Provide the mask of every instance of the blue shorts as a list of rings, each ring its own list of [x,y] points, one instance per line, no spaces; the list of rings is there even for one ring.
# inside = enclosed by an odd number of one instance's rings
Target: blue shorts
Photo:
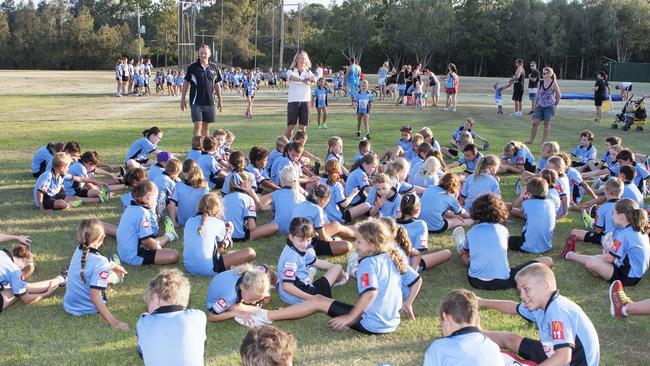
[[[530,101],[534,101],[536,97],[537,93],[529,93],[529,99]]]
[[[543,107],[537,106],[533,116],[533,119],[543,120],[549,122],[550,122],[555,113],[555,106],[545,107]]]

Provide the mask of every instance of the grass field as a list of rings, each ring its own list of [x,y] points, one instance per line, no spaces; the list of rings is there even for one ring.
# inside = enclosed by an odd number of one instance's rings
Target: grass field
[[[30,158],[38,148],[49,141],[79,140],[83,150],[99,150],[104,161],[119,164],[129,147],[145,128],[158,125],[165,133],[161,148],[184,154],[190,149],[191,129],[189,113],[179,111],[177,97],[115,98],[112,72],[2,72],[3,87],[0,93],[0,231],[32,236],[38,266],[32,280],[51,278],[67,265],[75,247],[75,232],[80,220],[91,216],[116,224],[122,211],[117,198],[104,206],[88,205],[62,212],[39,213],[31,200],[34,181],[30,173]],[[126,282],[107,291],[110,311],[131,327],[125,332],[111,329],[99,315],[77,318],[66,314],[62,309],[63,288],[51,298],[34,305],[15,304],[0,315],[0,365],[68,365],[99,364],[131,365],[140,363],[136,350],[135,323],[145,308],[141,295],[148,282],[160,269],[153,267],[129,267]],[[465,268],[456,256],[451,261],[423,274],[423,288],[415,303],[416,321],[403,320],[395,334],[373,337],[360,335],[353,331],[334,332],[327,327],[327,316],[319,315],[296,321],[278,322],[277,326],[294,334],[298,342],[295,364],[300,365],[374,365],[381,362],[403,365],[421,365],[424,352],[432,339],[441,336],[437,310],[443,296],[453,288],[468,287]],[[491,141],[491,153],[499,154],[501,146],[509,139],[528,140],[529,119],[496,115],[491,84],[502,80],[463,77],[457,113],[428,108],[422,112],[396,107],[388,103],[375,103],[371,117],[373,151],[392,146],[399,137],[398,127],[408,123],[417,128],[430,126],[437,138],[443,143],[465,117],[472,116],[478,123],[475,129]],[[561,292],[579,304],[591,318],[600,336],[602,365],[647,365],[650,316],[620,320],[610,317],[606,283],[590,276],[582,267],[559,259],[558,254],[570,229],[582,226],[577,214],[573,214],[557,224],[552,256],[556,261],[555,271]],[[233,130],[237,136],[234,148],[246,151],[255,143],[272,148],[275,137],[283,132],[286,121],[286,91],[270,92],[261,88],[255,100],[255,120],[244,120],[245,101],[231,93],[226,93],[223,112],[214,126]],[[609,115],[600,126],[593,126],[594,109],[590,101],[571,102],[563,101],[553,122],[552,139],[558,140],[563,148],[570,151],[577,144],[579,132],[589,127],[597,136],[596,145],[602,153],[603,138],[611,135]],[[310,129],[307,150],[324,157],[327,137],[337,135],[343,137],[346,155],[350,161],[358,140],[354,136],[354,117],[348,99],[338,99],[331,102],[327,130]],[[246,329],[231,321],[218,324],[207,324],[206,365],[238,365],[238,348]],[[484,329],[514,331],[537,338],[537,329],[520,318],[481,310],[481,324]],[[258,262],[275,264],[285,239],[276,236],[250,244],[258,253]],[[619,132],[626,146],[638,152],[647,153],[649,132]],[[206,289],[210,279],[192,276],[191,307],[203,309]],[[334,290],[334,297],[353,304],[357,294],[353,283]],[[563,91],[589,93],[592,81],[560,82]],[[476,291],[480,297],[518,300],[517,292],[511,290],[495,292]],[[432,249],[452,248],[450,234],[429,236]],[[648,279],[628,292],[633,299],[650,298],[650,285]],[[501,189],[508,201],[514,197],[514,176],[502,178]],[[513,218],[506,223],[513,235],[521,233],[522,221]],[[519,264],[536,256],[510,253],[511,265]],[[105,256],[116,251],[115,239],[109,238],[102,249]],[[635,84],[635,94],[650,94],[650,84]],[[594,254],[600,249],[594,246],[579,245],[579,250]],[[283,306],[275,295],[270,308]],[[182,239],[170,246],[182,252]],[[270,221],[270,214],[263,214],[258,222]],[[537,157],[540,146],[531,146]],[[345,257],[331,259],[345,264]],[[504,110],[512,112],[509,100]]]

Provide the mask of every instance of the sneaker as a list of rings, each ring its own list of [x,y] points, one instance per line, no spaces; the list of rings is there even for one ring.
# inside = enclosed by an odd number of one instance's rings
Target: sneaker
[[[99,194],[99,198],[101,203],[105,203],[109,202],[110,198],[110,194],[106,188],[101,188]]]
[[[74,200],[76,201],[69,202],[69,206],[75,208],[76,208],[82,205],[83,201],[81,200]]]
[[[178,235],[174,227],[174,225],[170,217],[169,216],[165,216],[163,220],[164,225],[165,233],[171,235],[170,240],[171,238],[173,242],[177,239],[178,239]]]
[[[560,254],[562,258],[566,259],[567,254],[570,252],[574,252],[576,248],[577,237],[575,234],[571,234],[565,241],[565,245],[563,249]]]
[[[358,254],[356,251],[352,251],[348,256],[346,273],[351,277],[356,277],[357,270],[359,265],[358,258]]]
[[[370,134],[368,134],[363,138],[366,140],[370,140],[371,139]]]
[[[521,180],[518,178],[515,183],[515,192],[518,197],[521,196],[522,192],[522,189]]]
[[[603,236],[601,240],[602,248],[602,253],[603,255],[609,253],[612,247],[614,242],[613,239],[613,232],[610,231]]]
[[[328,127],[325,123],[321,126],[323,126],[323,129],[328,129]]]
[[[443,108],[444,111],[448,111],[449,109],[446,107]]]
[[[598,206],[596,205],[592,205],[589,209],[588,211],[589,215],[592,219],[597,217]]]
[[[350,276],[349,277],[348,273],[344,272],[343,274],[343,278],[332,285],[332,288],[342,286],[346,284],[349,280]]]
[[[593,220],[591,216],[589,215],[585,209],[582,209],[581,212],[581,218],[586,230],[591,230],[592,226],[592,222]]]
[[[57,277],[59,280],[59,287],[64,287],[67,285],[67,281],[68,273],[67,269],[63,269]]]
[[[243,319],[239,317],[234,318],[236,322],[249,328],[256,328],[260,327],[264,325],[268,325],[272,324],[272,321],[268,319],[267,311],[263,309],[259,309],[254,313],[247,319]]]
[[[356,132],[356,137],[360,137],[361,136],[359,131]]]
[[[457,227],[453,230],[452,234],[452,238],[455,244],[456,249],[459,256],[462,252],[463,246],[465,242],[466,238],[465,237],[465,231],[463,227]]]
[[[113,253],[109,258],[109,261],[113,262],[116,265],[120,265],[121,267],[121,261],[118,254],[117,253]]]
[[[623,317],[627,316],[624,312],[625,306],[632,302],[629,298],[624,292],[624,288],[620,280],[616,280],[611,284],[609,289],[610,311],[610,315],[617,317]]]
[[[456,108],[453,108],[452,111],[455,112],[456,112]]]
[[[124,177],[126,173],[126,171],[125,167],[121,167],[123,166],[119,167],[119,177]]]

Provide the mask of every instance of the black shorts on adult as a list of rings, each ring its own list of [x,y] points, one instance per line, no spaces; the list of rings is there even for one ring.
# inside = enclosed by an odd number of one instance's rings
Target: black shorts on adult
[[[471,286],[478,289],[485,290],[498,290],[511,288],[515,288],[516,284],[515,277],[517,273],[525,267],[538,261],[533,260],[524,263],[520,265],[510,268],[509,279],[496,279],[487,281],[472,277],[468,275],[468,279]]]
[[[217,273],[220,273],[226,270],[226,269],[224,261],[223,256],[219,254],[215,254],[213,257],[213,271]]]
[[[294,282],[294,285],[303,291],[311,295],[320,295],[324,296],[328,298],[332,298],[332,289],[330,284],[328,280],[324,276],[313,282],[311,286],[306,285],[299,281]]]
[[[215,122],[215,108],[212,104],[212,106],[195,105],[190,105],[192,121],[195,122],[211,123]]]
[[[50,196],[46,194],[43,194],[43,205],[45,209],[48,209],[55,210],[54,203],[57,200],[64,200],[66,196],[65,192],[62,190],[54,196]]]
[[[143,262],[142,265],[153,265],[155,262],[156,250],[151,250],[141,246],[138,249],[137,254],[138,256],[143,258]]]
[[[523,338],[517,353],[524,359],[538,363],[544,362],[548,357],[544,351],[544,347],[540,341],[529,338]]]
[[[602,98],[595,98],[594,101],[594,105],[597,106],[602,106],[604,99]]]
[[[317,256],[332,256],[333,254],[330,242],[322,240],[318,237],[314,237],[311,244],[313,247]]]
[[[289,102],[287,109],[287,125],[294,125],[297,123],[304,126],[308,125],[309,121],[310,107],[309,102]]]
[[[443,219],[443,225],[440,229],[436,230],[429,230],[429,233],[432,234],[437,234],[445,232],[448,228],[448,222],[444,217]]]
[[[75,188],[75,196],[78,197],[88,197],[88,188]]]
[[[327,313],[330,317],[334,318],[340,316],[349,314],[355,306],[337,301],[333,301]],[[348,326],[349,328],[364,334],[374,335],[380,333],[375,333],[367,330],[361,325],[360,320]]]
[[[523,98],[523,91],[524,93],[523,86],[521,87],[516,87],[513,89],[513,93],[512,100],[515,101],[521,102]]]
[[[641,278],[633,278],[629,277],[621,271],[620,267],[618,267],[614,266],[613,271],[614,269],[612,276],[609,280],[608,282],[611,283],[617,280],[621,281],[624,287],[629,287],[637,285],[641,280]]]

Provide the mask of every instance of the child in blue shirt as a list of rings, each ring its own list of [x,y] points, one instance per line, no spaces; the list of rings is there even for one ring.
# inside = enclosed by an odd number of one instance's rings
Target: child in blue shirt
[[[331,159],[326,161],[324,169],[325,175],[321,180],[320,183],[329,186],[330,198],[327,204],[324,208],[324,212],[329,222],[338,222],[342,224],[351,221],[350,217],[344,217],[344,212],[354,198],[359,193],[359,189],[355,189],[346,196],[344,192],[344,186],[345,182],[342,179],[342,172],[340,166],[339,161],[335,159]]]
[[[50,163],[54,155],[55,154],[63,151],[64,145],[63,143],[55,143],[51,142],[39,148],[32,158],[31,164],[32,168],[32,174],[34,178],[38,178],[42,173],[46,171],[46,168]]]
[[[391,234],[386,226],[377,220],[371,219],[357,224],[356,249],[360,259],[357,274],[357,289],[359,296],[356,305],[347,304],[321,296],[310,299],[283,309],[268,311],[260,309],[251,316],[240,319],[240,323],[250,326],[256,326],[264,324],[270,324],[274,321],[302,318],[317,312],[325,313],[332,318],[329,324],[335,331],[350,328],[364,334],[380,334],[391,333],[395,331],[400,322],[400,311],[403,305],[401,289],[401,274],[407,270],[407,264],[392,242]]]
[[[332,299],[332,287],[337,283],[342,284],[347,282],[348,277],[339,264],[334,264],[318,259],[307,252],[316,233],[309,218],[304,217],[294,217],[291,222],[287,242],[280,255],[278,263],[278,273],[280,282],[279,291],[281,299],[290,306],[311,298],[315,295],[321,295]],[[325,271],[325,275],[314,281],[310,277],[307,269],[311,266]]]
[[[254,249],[248,248],[226,251],[232,247],[232,239],[233,227],[222,220],[224,212],[224,203],[221,197],[214,193],[209,193],[201,198],[198,205],[198,214],[187,220],[184,229],[184,265],[187,271],[195,275],[204,276],[213,276],[234,266],[247,263],[255,259],[256,253]]]
[[[353,161],[353,164],[358,162],[363,156],[370,154],[374,154],[372,150],[371,144],[369,140],[360,140],[358,145],[358,149],[355,153]]]
[[[580,135],[580,144],[571,152],[571,156],[579,159],[571,162],[571,166],[575,168],[580,172],[584,171],[592,164],[597,160],[597,150],[593,144],[594,134],[589,130],[584,130]]]
[[[46,210],[63,210],[68,208],[74,204],[77,206],[82,202],[76,200],[77,198],[73,196],[67,196],[64,187],[64,177],[73,178],[67,175],[71,160],[68,154],[61,152],[55,154],[52,160],[52,169],[44,172],[38,178],[34,187],[33,196],[36,207],[43,211]]]
[[[581,264],[593,275],[611,283],[619,279],[625,287],[637,285],[647,272],[650,262],[650,244],[648,234],[648,217],[646,211],[638,206],[634,201],[627,199],[622,199],[615,203],[612,219],[616,228],[613,234],[613,243],[603,243],[603,254],[592,256],[575,253],[575,243],[572,248],[568,243],[563,252],[564,258]]]
[[[478,197],[471,207],[471,216],[478,223],[468,231],[466,238],[462,228],[456,229],[459,233],[453,234],[462,261],[468,268],[468,279],[471,286],[478,289],[487,290],[494,290],[515,288],[515,274],[529,264],[536,262],[542,263],[550,267],[554,263],[550,257],[541,257],[518,266],[510,268],[507,256],[508,242],[508,229],[501,224],[508,218],[508,211],[503,201],[494,194],[489,193]]]
[[[317,86],[312,93],[311,108],[316,107],[317,111],[317,118],[318,128],[327,129],[326,121],[327,117],[328,95],[331,91],[324,78],[321,77],[317,82]],[[321,123],[321,117],[322,119],[322,126]]]
[[[463,151],[464,145],[461,141],[461,137],[465,131],[466,132],[469,133],[473,141],[478,140],[483,141],[482,150],[486,150],[489,145],[488,141],[482,137],[472,129],[475,124],[473,118],[467,117],[464,122],[462,126],[458,127],[451,136],[450,144],[458,150]],[[453,156],[457,155],[452,151],[450,151]]]
[[[197,309],[187,309],[191,289],[189,280],[178,269],[167,269],[161,271],[150,283],[144,294],[145,301],[147,305],[147,312],[141,315],[136,325],[137,343],[138,351],[142,357],[145,365],[176,365],[199,366],[204,364],[204,349],[206,338],[206,330],[207,320],[204,312]]]
[[[525,170],[532,173],[536,172],[536,163],[534,157],[526,145],[518,141],[512,140],[504,145],[502,160],[498,173],[501,174],[509,173],[522,174]]]
[[[343,140],[338,136],[333,136],[328,139],[328,144],[327,155],[325,161],[333,159],[337,160],[339,162],[339,166],[343,174],[342,177],[344,181],[349,173],[349,172],[345,166],[345,159],[343,155]]]
[[[547,160],[547,169],[554,170],[557,174],[557,179],[555,188],[560,198],[561,204],[556,213],[556,217],[559,219],[567,217],[569,211],[569,207],[571,203],[571,195],[572,193],[569,179],[565,173],[566,171],[566,162],[559,156],[553,156]]]
[[[156,157],[157,162],[149,168],[147,175],[147,179],[153,181],[160,175],[164,172],[165,164],[173,157],[170,153],[165,151],[161,151]]]
[[[283,153],[285,146],[290,142],[285,135],[281,135],[276,138],[275,145],[275,149],[269,153],[268,158],[266,164],[266,169],[268,174],[271,175],[271,169],[275,161],[276,160],[283,157]]]
[[[497,114],[503,114],[503,108],[502,91],[506,89],[512,85],[512,81],[502,87],[498,82],[493,85],[493,87],[495,91],[495,104],[497,107]]]
[[[460,189],[460,182],[457,175],[453,173],[447,173],[439,180],[438,185],[432,185],[428,187],[423,194],[420,215],[419,217],[426,222],[429,233],[436,234],[444,232],[449,229],[453,229],[459,226],[471,226],[473,222],[466,210],[464,210],[458,201],[458,197]]]
[[[634,168],[636,172],[636,176],[633,180],[634,183],[642,193],[645,191],[646,184],[646,180],[650,177],[650,174],[643,165],[635,161],[634,153],[630,150],[624,149],[616,155],[616,159],[618,163],[618,169],[613,169],[612,172],[616,176],[620,167],[626,166],[630,166]]]
[[[229,182],[229,193],[224,196],[224,220],[231,223],[234,230],[232,234],[233,241],[237,242],[241,241],[254,240],[275,234],[279,230],[279,226],[273,222],[259,226],[255,225],[257,216],[256,209],[264,210],[268,210],[268,204],[262,204],[254,189],[251,184],[249,176],[243,173],[233,175]]]
[[[447,165],[447,169],[451,169],[463,165],[465,165],[464,173],[468,175],[473,174],[478,161],[484,156],[478,151],[478,147],[474,144],[467,144],[463,149],[463,156],[457,160]]]
[[[552,241],[556,218],[556,210],[552,201],[547,199],[548,191],[548,184],[543,178],[535,177],[529,180],[526,187],[525,199],[522,204],[523,217],[525,221],[523,231],[521,236],[510,236],[508,239],[508,249],[513,250],[531,253],[543,253],[549,251],[552,247]]]
[[[390,217],[396,220],[401,201],[401,196],[398,191],[398,188],[394,187],[390,178],[387,174],[381,173],[374,176],[372,181],[373,185],[366,200],[366,204],[370,206],[369,214],[374,217]]]
[[[158,143],[162,140],[163,132],[157,127],[152,127],[143,131],[143,137],[133,142],[129,149],[125,158],[124,163],[127,168],[138,167],[148,167],[154,163],[149,159],[149,155],[152,154],[156,155],[160,152],[158,149]]]
[[[356,136],[360,138],[360,129],[362,120],[364,125],[365,131],[365,139],[370,139],[369,126],[369,116],[372,102],[373,98],[371,94],[368,90],[368,81],[364,79],[361,83],[359,91],[354,97],[354,104],[356,109],[357,119],[357,127]]]
[[[466,210],[470,209],[474,201],[478,197],[484,194],[489,193],[495,194],[496,196],[500,197],[500,192],[499,183],[494,176],[496,175],[499,169],[499,161],[494,155],[487,155],[481,159],[477,164],[474,173],[468,176],[463,183],[460,194],[459,201]]]
[[[372,154],[366,154],[359,161],[354,163],[350,169],[350,173],[345,183],[345,194],[346,196],[350,195],[353,191],[358,190],[358,194],[351,200],[351,205],[355,206],[365,202],[366,197],[370,190],[370,184],[369,177],[375,173],[378,167],[378,161],[376,155]]]
[[[186,160],[183,164],[183,170],[184,180],[177,183],[171,197],[169,199],[170,202],[167,208],[174,227],[178,227],[182,225],[191,217],[196,215],[196,208],[201,197],[210,192],[208,186],[204,178],[202,171],[195,161],[191,160]]]
[[[546,362],[557,365],[580,365],[597,366],[600,361],[600,348],[598,335],[591,321],[581,308],[572,301],[559,294],[554,274],[550,268],[542,264],[531,264],[520,271],[516,277],[517,286],[520,290],[520,296],[522,301],[519,305],[514,301],[478,299],[479,307],[491,308],[503,313],[514,315],[518,314],[531,323],[536,323],[541,340],[534,340],[514,333],[489,331],[482,331],[501,348],[506,348],[528,360],[538,363]]]
[[[478,299],[473,292],[463,289],[457,289],[451,291],[442,301],[439,312],[442,337],[433,341],[426,351],[424,357],[424,366],[441,366],[450,364],[461,365],[478,365],[505,366],[503,357],[499,346],[488,338],[480,329]]]
[[[98,250],[103,244],[105,236],[102,224],[98,219],[83,219],[79,226],[76,238],[80,245],[75,250],[68,268],[69,276],[63,301],[63,307],[66,312],[75,316],[80,316],[99,312],[111,327],[122,330],[128,330],[128,325],[114,317],[107,307],[105,292],[109,284],[119,284],[127,273],[122,266],[105,258]]]
[[[636,176],[636,172],[632,166],[622,166],[619,170],[619,179],[623,180],[624,186],[623,193],[621,197],[631,199],[636,202],[640,207],[644,207],[644,199],[643,195],[638,188],[634,183],[634,180]]]
[[[225,173],[213,155],[216,153],[218,147],[216,139],[212,136],[206,136],[203,141],[203,151],[196,162],[201,169],[205,178],[208,182],[208,187],[212,190],[222,187],[224,183]]]
[[[157,207],[157,212],[158,216],[162,217],[165,210],[170,211],[166,209],[170,203],[170,199],[172,196],[179,178],[178,178],[182,168],[182,164],[179,159],[173,158],[168,161],[165,165],[165,169],[153,182],[156,186],[158,190]]]
[[[253,71],[249,71],[248,75],[249,76],[243,79],[244,94],[247,100],[247,109],[245,115],[246,118],[251,119],[253,118],[252,108],[255,95],[255,92],[258,88],[258,84],[254,76]]]
[[[160,265],[176,263],[179,258],[179,254],[176,250],[163,247],[167,244],[176,240],[178,237],[172,225],[166,225],[164,235],[158,236],[158,229],[157,218],[152,211],[155,207],[158,195],[156,186],[151,181],[144,181],[132,193],[133,200],[122,215],[117,229],[116,236],[118,254],[121,261],[127,264],[135,266],[144,265]]]
[[[245,175],[248,177],[248,181],[255,192],[258,192],[259,190],[257,183],[257,179],[255,175],[247,170],[246,169],[246,158],[243,152],[239,151],[232,151],[229,156],[228,162],[231,166],[231,170],[225,177],[221,191],[223,195],[230,193],[230,183],[231,179],[233,179],[235,175]],[[267,202],[266,201],[270,200],[270,196],[267,198],[259,198],[263,201]]]
[[[194,136],[192,139],[192,147],[190,151],[188,153],[185,159],[186,160],[191,159],[197,161],[199,157],[203,151],[202,147],[203,147],[204,136],[200,135],[198,136]]]
[[[251,173],[254,178],[255,186],[258,187],[257,193],[262,192],[263,188],[273,191],[280,189],[281,188],[271,180],[267,168],[268,164],[269,152],[265,147],[259,146],[253,146],[249,153],[249,163],[245,168],[247,172]]]

